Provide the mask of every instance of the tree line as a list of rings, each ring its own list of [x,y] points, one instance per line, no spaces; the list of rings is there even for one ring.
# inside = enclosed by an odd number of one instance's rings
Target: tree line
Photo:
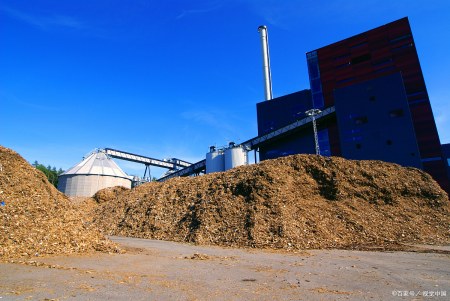
[[[37,169],[43,172],[47,178],[50,183],[57,187],[58,183],[58,176],[62,174],[64,172],[60,167],[57,171],[56,167],[51,167],[50,165],[46,166],[42,164],[41,165],[38,161],[34,161],[34,163],[32,165]]]

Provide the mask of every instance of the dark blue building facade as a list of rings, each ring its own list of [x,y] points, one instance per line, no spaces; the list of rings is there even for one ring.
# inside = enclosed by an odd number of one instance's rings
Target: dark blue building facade
[[[294,122],[299,119],[305,117],[305,111],[310,110],[312,105],[311,98],[311,91],[307,89],[302,91],[297,92],[274,99],[271,101],[262,102],[257,104],[258,134],[259,135],[263,135]]]
[[[321,155],[340,156],[351,159],[380,160],[423,169],[431,175],[450,194],[450,184],[446,161],[443,156],[438,134],[409,23],[407,17],[399,20],[310,52],[306,54],[311,90],[305,90],[258,104],[258,134],[263,135],[304,117],[304,112],[312,108],[323,109],[335,106],[335,113],[317,122],[320,151]],[[310,125],[279,139],[259,146],[260,160],[264,160],[297,153],[315,153],[313,131]]]
[[[385,76],[350,86],[338,89],[334,93],[338,127],[340,135],[340,147],[342,156],[349,159],[371,159],[397,163],[401,165],[423,169],[419,150],[402,78],[399,72],[391,75]]]
[[[260,136],[268,133],[306,117],[305,112],[313,107],[312,101],[311,90],[304,90],[257,104],[258,134]],[[306,153],[315,154],[315,145],[313,131],[311,127],[299,128],[288,136],[284,136],[274,140],[272,139],[267,143],[259,147],[259,152],[260,160],[270,159],[300,153]],[[331,155],[328,131],[329,127],[336,123],[335,115],[323,120],[318,125],[318,140],[321,154],[327,156]]]
[[[446,144],[443,144],[442,147],[442,151],[445,159],[447,163],[448,178],[449,177],[450,179],[450,143]]]

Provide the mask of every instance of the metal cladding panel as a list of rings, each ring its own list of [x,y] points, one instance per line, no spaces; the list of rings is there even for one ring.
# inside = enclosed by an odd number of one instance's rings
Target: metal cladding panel
[[[326,107],[334,104],[334,98],[333,93],[334,89],[349,86],[353,84],[377,77],[402,71],[407,89],[424,89],[425,87],[416,50],[408,20],[407,17],[399,20],[371,30],[354,36],[322,48],[316,50],[318,58],[321,80],[325,103]]]
[[[59,190],[68,196],[78,196],[89,197],[93,196],[96,192],[104,188],[118,186],[122,186],[127,188],[131,188],[131,181],[132,180],[118,177],[105,176],[99,175],[60,175],[58,185],[58,190]]]
[[[129,178],[125,172],[110,158],[102,151],[95,151],[85,158],[79,163],[65,172],[62,175],[83,174],[104,175],[118,177]]]
[[[369,159],[396,163],[405,166],[423,168],[420,157],[419,149],[417,145],[414,129],[401,76],[400,74],[393,74],[336,90],[334,94],[342,155],[346,158],[362,160]]]
[[[258,144],[260,160],[273,159],[279,157],[295,154],[305,153],[306,154],[315,154],[315,144],[312,124],[310,122],[302,127],[297,128],[284,135],[280,135]],[[333,143],[340,143],[335,141],[336,137],[333,137],[334,133],[330,130],[336,128],[336,119],[334,113],[323,118],[317,119],[318,136],[318,140],[320,148],[320,154],[326,156],[334,155],[331,148]]]
[[[409,105],[412,117],[414,122],[415,130],[422,158],[432,158],[438,156],[442,156],[441,151],[440,145],[440,141],[434,120],[430,123],[429,116],[433,116],[430,103],[428,102],[416,102]]]
[[[442,158],[436,158],[436,160],[435,161],[431,161],[423,162],[424,170],[425,171],[431,175],[432,175],[434,179],[438,182],[442,189],[446,191],[449,196],[450,196],[450,182],[448,181],[449,175],[447,170],[441,168],[442,164],[445,164],[445,160]]]
[[[206,154],[206,173],[220,172],[225,171],[225,157],[223,152],[221,151],[214,151]]]
[[[269,159],[274,159],[280,157],[296,154],[303,153],[310,154],[314,154],[315,152],[314,136],[311,128],[307,128],[300,131],[287,137],[282,138],[272,142],[260,147],[259,152],[259,156],[261,161]]]
[[[319,91],[313,91],[313,95],[320,94],[323,99],[324,107],[335,105],[335,90],[347,87],[373,79],[397,73],[401,73],[403,80],[416,137],[422,160],[430,160],[440,155],[440,142],[422,72],[408,18],[398,20],[338,42],[310,52],[306,54],[310,76],[310,80],[319,73],[320,84]],[[442,186],[450,180],[441,177],[446,167],[442,160],[443,162],[434,164],[428,171]],[[334,139],[339,136],[330,130],[330,140]],[[332,147],[332,154],[339,155],[340,150]],[[319,68],[312,68],[317,64]],[[343,133],[340,128],[338,133]],[[313,75],[311,70],[315,70]]]
[[[446,144],[444,144],[441,146],[444,159],[445,162],[446,160],[447,171],[449,179],[450,177],[450,143]]]
[[[260,136],[287,125],[306,116],[304,112],[312,108],[311,94],[310,90],[305,90],[294,93],[267,101],[262,102],[257,104],[258,137]]]
[[[448,164],[447,164],[450,168],[450,143],[446,143],[448,144],[444,144],[441,146],[442,152],[444,156],[444,159],[445,157],[448,161]]]

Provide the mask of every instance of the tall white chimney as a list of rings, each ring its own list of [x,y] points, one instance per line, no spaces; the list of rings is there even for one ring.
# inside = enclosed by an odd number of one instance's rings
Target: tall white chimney
[[[263,65],[263,69],[265,88],[265,99],[270,101],[273,97],[272,96],[272,84],[270,66],[269,48],[268,43],[268,36],[267,27],[264,25],[258,27],[258,30],[260,34],[261,39],[262,51]]]

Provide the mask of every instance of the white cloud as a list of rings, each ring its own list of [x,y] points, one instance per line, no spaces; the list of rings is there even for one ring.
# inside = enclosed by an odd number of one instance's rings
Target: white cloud
[[[0,7],[0,10],[4,12],[11,17],[15,19],[29,24],[44,30],[57,27],[63,28],[78,29],[78,30],[87,28],[86,24],[70,16],[63,15],[57,14],[40,15],[34,14],[29,13],[15,9],[3,6],[4,7]]]
[[[209,3],[204,7],[200,8],[196,8],[184,10],[178,15],[175,19],[179,20],[180,19],[191,16],[191,15],[195,15],[207,13],[214,11],[222,7],[222,5],[220,1],[216,1],[215,3]]]
[[[199,110],[189,110],[181,113],[181,116],[186,119],[219,129],[229,131],[233,131],[233,127],[229,123],[225,122],[227,114],[226,112],[222,112],[217,110],[213,111]]]

